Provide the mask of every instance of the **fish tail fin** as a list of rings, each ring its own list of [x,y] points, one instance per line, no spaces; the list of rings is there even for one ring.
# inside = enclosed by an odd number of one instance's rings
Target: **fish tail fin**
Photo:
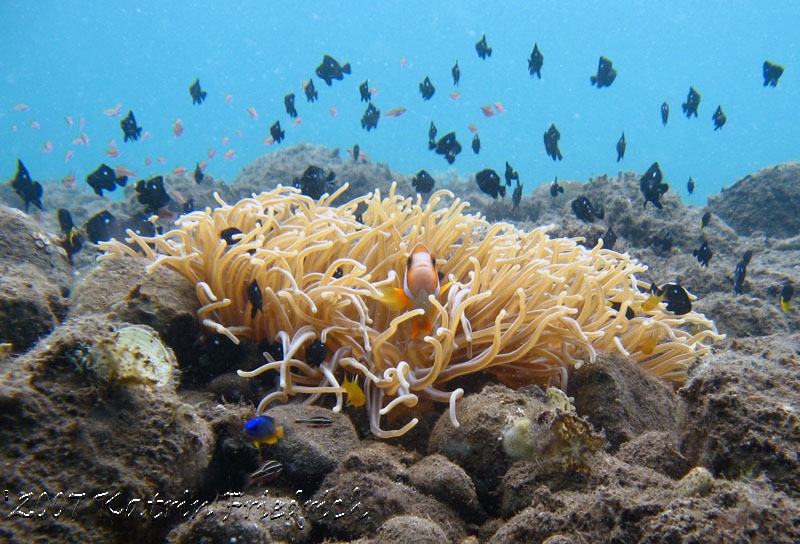
[[[347,74],[351,74],[351,66],[349,62],[343,65],[341,69],[342,69],[342,72]]]
[[[429,150],[432,150],[436,148],[437,146],[436,142],[432,141],[429,141]]]
[[[597,83],[597,77],[594,75],[593,74],[590,78],[590,81],[592,85],[596,85]]]
[[[420,336],[427,336],[432,334],[433,324],[432,320],[427,316],[422,316],[412,320],[411,337],[412,339],[416,339]]]
[[[404,290],[388,286],[378,288],[380,295],[376,299],[383,303],[390,309],[395,311],[399,311],[407,307],[410,301]]]
[[[490,47],[488,48],[487,49],[487,54],[490,58],[492,54],[492,48]]]
[[[124,175],[116,177],[115,181],[119,186],[124,187],[125,187],[128,177],[129,176]]]

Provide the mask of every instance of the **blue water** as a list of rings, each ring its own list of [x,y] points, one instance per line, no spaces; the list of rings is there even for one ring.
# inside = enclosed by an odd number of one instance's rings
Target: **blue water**
[[[764,166],[800,158],[800,67],[798,63],[800,11],[794,1],[736,2],[676,2],[620,1],[502,2],[429,1],[377,2],[191,2],[152,0],[135,2],[5,1],[0,6],[0,35],[4,36],[0,64],[0,133],[2,137],[1,178],[12,178],[20,157],[36,180],[58,180],[72,172],[80,181],[102,162],[129,167],[141,177],[170,172],[179,165],[192,170],[197,161],[208,160],[208,173],[232,181],[241,168],[260,155],[304,141],[347,149],[355,143],[372,158],[408,175],[424,168],[436,176],[453,168],[462,176],[490,166],[502,173],[506,159],[518,170],[527,191],[554,178],[586,181],[591,176],[623,170],[645,171],[653,161],[659,161],[668,183],[686,198],[686,180],[692,175],[698,187],[688,202],[703,205],[707,195]],[[358,85],[365,79],[379,91],[372,101],[384,112],[399,105],[409,110],[401,118],[381,118],[377,130],[366,133],[359,124],[366,105],[359,100]],[[427,131],[432,119],[442,135],[454,129],[464,149],[452,167],[427,149]],[[119,119],[101,113],[118,105],[134,111],[138,123],[152,136],[145,141],[123,143]],[[352,65],[352,74],[328,87],[313,72],[325,53]],[[588,84],[601,54],[611,59],[619,75],[610,88],[598,89]],[[564,161],[556,163],[545,155],[542,135],[552,122],[559,126]],[[762,87],[761,65],[766,58],[787,67],[777,88]],[[686,119],[680,109],[691,85],[702,94],[698,118]],[[541,80],[528,76],[527,59],[536,41],[545,58]],[[209,97],[202,106],[193,105],[187,88],[197,76]],[[275,119],[281,121],[287,140],[271,147],[263,144]],[[283,95],[292,91],[302,123],[295,127],[283,108]],[[307,104],[300,84],[313,76],[320,101]],[[417,85],[429,75],[437,90],[431,101],[423,102]],[[478,58],[474,45],[484,32],[494,54],[485,61]],[[729,120],[722,130],[714,132],[711,116],[721,104]],[[478,126],[483,146],[478,156],[471,151],[470,123]],[[617,164],[615,145],[623,129],[628,143],[625,159]],[[488,118],[481,113],[481,104],[503,104],[506,113]],[[82,117],[90,145],[72,145]],[[671,107],[669,125],[662,127],[659,109],[665,99]],[[449,71],[457,59],[461,70],[461,85],[455,88]],[[176,118],[183,119],[184,133],[177,139],[171,131]],[[112,138],[121,150],[117,159],[105,155]],[[247,113],[249,106],[258,110],[258,121]],[[233,160],[222,159],[227,150],[236,151]],[[217,151],[213,160],[206,159],[209,147]],[[41,151],[47,140],[52,143],[52,152]],[[456,101],[448,96],[455,89],[461,93]]]

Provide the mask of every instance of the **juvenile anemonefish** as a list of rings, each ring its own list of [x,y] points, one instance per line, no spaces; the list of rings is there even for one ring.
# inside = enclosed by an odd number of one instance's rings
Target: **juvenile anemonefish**
[[[249,420],[245,425],[245,431],[248,437],[253,440],[256,449],[262,444],[273,444],[277,443],[279,439],[284,439],[284,434],[283,427],[276,424],[274,420],[271,416],[259,415]]]
[[[357,408],[363,406],[365,403],[365,394],[358,382],[358,374],[350,381],[346,376],[342,386],[346,392],[348,398],[347,402],[347,406],[353,406]]]
[[[430,336],[433,328],[432,313],[433,309],[428,298],[431,294],[437,297],[451,285],[449,283],[441,287],[434,257],[423,244],[418,243],[413,249],[408,257],[403,289],[386,286],[379,289],[381,296],[379,300],[393,310],[413,309],[423,309],[426,313],[412,320],[411,338],[417,338],[420,332]]]

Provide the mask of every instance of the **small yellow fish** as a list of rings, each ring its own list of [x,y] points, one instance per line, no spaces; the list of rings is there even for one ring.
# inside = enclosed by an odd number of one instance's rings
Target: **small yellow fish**
[[[348,395],[347,406],[353,406],[357,408],[363,406],[365,403],[365,395],[358,383],[358,374],[350,381],[346,376],[342,386]]]
[[[658,342],[658,335],[654,330],[648,338],[646,338],[642,345],[641,352],[645,355],[651,355],[653,352]]]

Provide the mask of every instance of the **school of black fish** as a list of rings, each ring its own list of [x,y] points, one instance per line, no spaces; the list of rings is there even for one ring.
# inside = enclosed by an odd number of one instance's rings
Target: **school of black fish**
[[[80,229],[73,224],[68,210],[62,209],[57,212],[63,238],[61,244],[70,256],[79,250],[83,239],[95,242],[117,236],[127,228],[146,234],[156,229],[145,214],[169,216],[171,200],[162,175],[150,179],[136,181],[135,188],[138,203],[144,206],[139,213],[119,221],[107,210],[95,215]],[[486,168],[473,175],[478,189],[496,199],[505,197],[506,189],[515,183],[511,201],[512,209],[518,208],[522,201],[523,186],[519,174],[506,162],[505,181],[491,168]],[[661,199],[669,189],[658,162],[654,162],[639,180],[644,209],[650,202],[656,210],[664,209]],[[31,204],[42,210],[43,186],[33,180],[22,161],[18,159],[17,172],[11,182],[27,213]],[[334,187],[335,174],[310,164],[305,172],[293,183],[306,195],[317,198]],[[85,178],[87,183],[99,197],[127,183],[128,176],[123,172],[119,173],[106,164],[102,164]],[[428,132],[428,149],[443,157],[449,164],[453,164],[463,149],[453,129],[437,140],[437,128],[432,120]],[[342,64],[331,55],[325,54],[313,73],[329,87],[352,73],[350,62]],[[375,92],[366,79],[358,85],[359,101],[368,103],[360,120],[362,129],[369,132],[378,128],[381,112],[373,102]],[[599,89],[611,87],[619,74],[611,59],[600,55],[596,72],[589,77],[589,84]],[[603,203],[592,203],[583,195],[572,201],[572,210],[579,219],[589,222],[603,218]],[[554,122],[543,134],[544,151],[555,161],[562,161],[564,157],[558,145],[562,135]],[[144,136],[132,109],[119,122],[123,135],[123,143],[136,142]],[[691,85],[681,108],[687,118],[698,117],[702,94]],[[767,59],[761,68],[765,87],[775,87],[785,69]],[[545,56],[536,42],[527,61],[529,75],[541,79]],[[430,193],[435,187],[435,178],[421,169],[411,180],[412,188],[421,193]],[[736,293],[742,292],[746,269],[753,253],[747,252],[734,271]],[[188,87],[192,104],[201,106],[208,97],[198,78]],[[431,101],[437,92],[432,78],[428,75],[418,84],[422,101]],[[299,122],[295,93],[289,92],[282,98],[286,115]],[[493,50],[484,34],[474,45],[478,57],[486,62],[491,58]],[[713,254],[704,238],[700,247],[692,252],[702,266],[707,266]],[[280,144],[287,136],[278,119],[270,127],[269,143]],[[308,103],[315,102],[319,96],[312,77],[301,85]],[[728,120],[720,103],[711,117],[715,131],[722,129]],[[624,130],[616,144],[617,162],[624,160],[627,145]],[[469,125],[473,134],[471,146],[474,153],[479,154],[483,145],[475,125]],[[457,59],[450,71],[454,88],[460,85],[462,72]],[[203,182],[205,163],[197,162],[193,177],[198,184]],[[667,125],[669,118],[669,104],[665,101],[659,106],[662,125]],[[491,105],[483,105],[482,110],[487,117],[503,111],[502,104],[496,103],[493,110]],[[555,179],[549,189],[554,199],[564,192]],[[606,247],[613,245],[616,237],[610,225],[606,234]],[[382,117],[395,117],[403,114],[406,108],[394,108]],[[357,143],[352,148],[353,161],[358,161],[362,157]],[[692,194],[696,184],[691,177],[687,183],[687,193]],[[182,214],[192,210],[194,204],[190,201],[183,204]],[[175,133],[178,137],[183,129],[181,122],[176,122]],[[253,107],[248,112],[254,119],[258,117]],[[665,247],[669,232],[658,245]],[[708,223],[705,217],[701,229]],[[455,90],[450,98],[458,97]],[[253,301],[255,315],[257,303]]]

